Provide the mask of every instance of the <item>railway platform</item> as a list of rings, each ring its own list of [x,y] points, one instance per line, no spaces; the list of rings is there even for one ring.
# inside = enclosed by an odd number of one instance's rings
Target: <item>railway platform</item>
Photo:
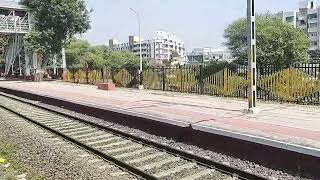
[[[104,108],[109,110],[146,118],[152,121],[160,121],[164,123],[172,124],[185,127],[190,126],[194,129],[220,135],[239,139],[251,142],[288,150],[313,156],[320,157],[320,108],[317,106],[305,106],[293,104],[281,104],[273,102],[259,102],[258,107],[258,112],[254,114],[247,114],[245,111],[247,107],[247,100],[225,98],[168,92],[145,90],[123,89],[120,88],[115,91],[108,91],[98,90],[96,86],[75,84],[60,82],[42,82],[38,83],[14,81],[1,81],[0,88],[5,88],[68,101],[94,107]]]

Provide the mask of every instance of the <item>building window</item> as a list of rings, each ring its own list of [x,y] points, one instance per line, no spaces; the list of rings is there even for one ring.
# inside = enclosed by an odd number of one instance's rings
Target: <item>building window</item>
[[[294,16],[289,16],[291,17],[286,17],[286,22],[291,23],[294,21]]]
[[[308,26],[308,28],[316,28],[317,27],[317,23],[309,23]]]
[[[316,41],[312,41],[311,44],[311,46],[317,46],[318,44],[318,42]]]
[[[315,14],[308,14],[308,19],[310,20],[317,19],[317,15],[318,17],[317,13],[313,13]]]

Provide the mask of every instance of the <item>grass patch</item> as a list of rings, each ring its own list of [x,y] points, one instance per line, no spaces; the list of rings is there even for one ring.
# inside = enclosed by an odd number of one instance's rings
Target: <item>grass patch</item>
[[[0,138],[0,159],[5,159],[5,163],[0,163],[0,179],[9,180],[15,180],[17,179],[17,175],[26,173],[27,175],[26,179],[37,180],[41,180],[45,179],[43,178],[32,170],[32,169],[25,167],[21,164],[18,158],[17,151],[17,145],[13,143],[6,140],[4,140]],[[10,162],[10,166],[6,168],[6,167],[3,166]]]

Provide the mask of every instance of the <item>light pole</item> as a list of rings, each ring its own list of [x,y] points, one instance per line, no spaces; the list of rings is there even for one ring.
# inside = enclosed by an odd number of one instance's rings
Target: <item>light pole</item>
[[[139,68],[140,82],[139,88],[140,90],[144,89],[143,84],[143,66],[142,53],[142,49],[141,34],[141,21],[139,12],[138,12],[132,8],[129,9],[137,16],[139,36],[140,57],[140,70]]]
[[[255,0],[247,0],[247,27],[248,27],[247,31],[248,50],[247,48],[248,60],[248,78],[249,82],[248,95],[248,103],[249,107],[248,111],[253,114],[256,107],[257,91],[257,79],[256,58],[256,33],[255,12]]]

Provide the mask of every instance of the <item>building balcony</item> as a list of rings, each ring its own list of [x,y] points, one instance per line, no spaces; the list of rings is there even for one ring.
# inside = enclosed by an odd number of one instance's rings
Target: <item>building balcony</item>
[[[318,32],[318,28],[316,27],[310,27],[312,28],[308,28],[308,33],[314,32]]]
[[[313,50],[311,51],[316,50],[318,49],[318,46],[311,46],[310,45],[309,50]]]
[[[24,19],[22,21],[20,17],[16,17],[12,18],[12,17],[5,16],[0,19],[0,32],[3,33],[18,33],[25,34],[29,32],[29,25],[28,21]]]
[[[314,19],[308,19],[308,23],[317,23],[318,21],[318,19],[316,18],[312,18]]]
[[[298,16],[298,20],[306,20],[307,18],[307,16],[305,15],[303,16]]]

